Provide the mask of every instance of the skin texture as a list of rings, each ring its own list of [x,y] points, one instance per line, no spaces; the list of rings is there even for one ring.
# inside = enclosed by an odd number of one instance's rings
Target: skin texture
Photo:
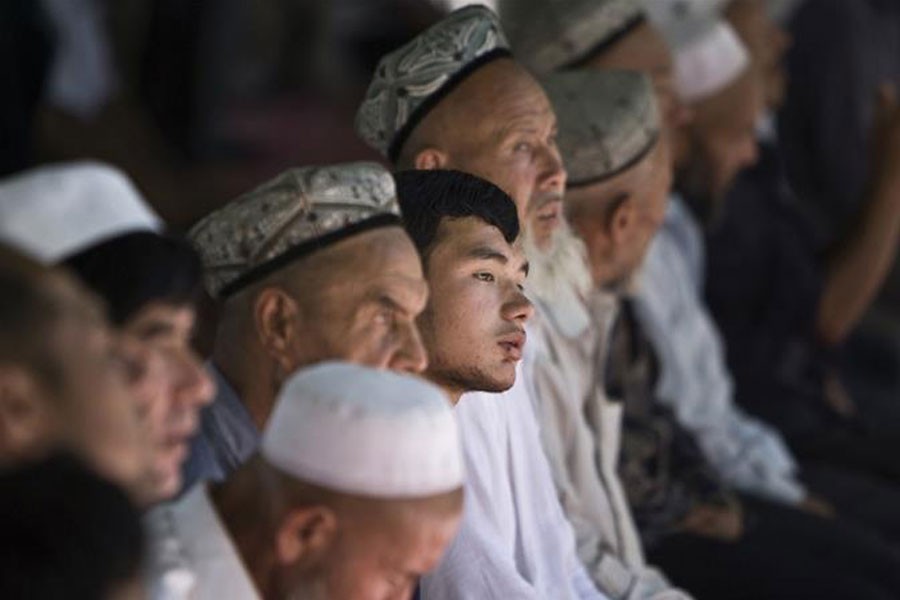
[[[650,153],[634,167],[605,181],[591,185],[570,189],[566,196],[566,210],[572,227],[585,243],[594,283],[603,288],[615,290],[625,285],[641,264],[654,236],[663,223],[672,182],[672,169],[668,146],[665,139],[661,139]]]
[[[181,466],[187,454],[189,441],[197,428],[200,410],[211,401],[214,393],[214,384],[190,346],[195,324],[195,312],[192,306],[179,306],[158,302],[152,302],[137,312],[122,328],[122,336],[138,359],[141,369],[132,382],[132,390],[137,402],[139,420],[149,444],[149,457],[145,479],[148,497],[154,502],[165,500],[173,496],[181,488]]]
[[[673,60],[671,50],[661,34],[654,26],[645,22],[620,40],[610,48],[594,56],[585,64],[585,68],[604,69],[621,69],[642,72],[651,77],[667,134],[671,139],[672,157],[676,165],[684,164],[689,151],[687,136],[687,128],[693,117],[692,111],[680,100],[675,85]]]
[[[49,327],[44,349],[46,362],[57,365],[58,381],[52,382],[31,368],[8,361],[0,366],[0,458],[5,465],[38,458],[57,448],[64,448],[78,455],[101,474],[121,485],[139,502],[143,499],[141,481],[146,463],[146,444],[136,418],[127,382],[134,365],[111,331],[96,300],[67,277],[54,273],[47,274],[43,284],[60,308],[60,315]]]
[[[421,499],[376,499],[338,493],[292,479],[269,466],[258,456],[226,482],[212,488],[213,499],[262,596],[268,598],[295,597],[336,600],[389,600],[410,598],[418,578],[435,567],[455,534],[461,518],[463,493],[461,489]]]
[[[416,127],[402,149],[398,164],[400,168],[435,169],[454,169],[474,174],[495,184],[509,194],[516,203],[520,220],[524,220],[529,205],[539,205],[545,227],[551,231],[561,216],[561,198],[565,185],[566,176],[556,144],[556,119],[548,99],[535,79],[511,59],[498,59],[476,70],[436,106]]]
[[[428,255],[427,276],[432,295],[429,304],[419,320],[422,336],[431,360],[425,376],[448,392],[455,405],[462,393],[475,390],[500,393],[515,383],[516,369],[525,341],[525,323],[534,312],[522,289],[527,273],[527,263],[520,249],[506,242],[499,230],[475,217],[443,220]]]
[[[258,427],[262,428],[269,417],[277,391],[288,376],[302,366],[333,359],[398,371],[419,373],[427,366],[427,358],[415,321],[427,302],[428,290],[416,250],[402,228],[391,226],[360,233],[302,259],[228,301],[216,340],[214,361],[248,407]]]

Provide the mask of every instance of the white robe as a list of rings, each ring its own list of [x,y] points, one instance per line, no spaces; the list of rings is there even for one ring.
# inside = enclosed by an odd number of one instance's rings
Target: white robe
[[[462,438],[467,475],[464,516],[459,532],[436,570],[421,580],[421,591],[423,600],[601,599],[606,597],[596,590],[577,556],[572,528],[563,514],[542,448],[530,398],[519,367],[516,385],[503,394],[466,393],[456,407]]]
[[[145,527],[149,539],[146,584],[147,597],[153,600],[259,600],[260,596],[236,549],[208,496],[206,486],[199,483],[178,500],[156,507],[146,516]]]

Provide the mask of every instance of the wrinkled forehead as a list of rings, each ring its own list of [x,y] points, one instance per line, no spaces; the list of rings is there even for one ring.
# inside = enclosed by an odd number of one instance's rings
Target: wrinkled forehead
[[[390,226],[356,235],[310,256],[298,263],[287,276],[290,288],[297,293],[310,294],[309,283],[315,282],[323,287],[322,292],[347,293],[351,290],[364,291],[372,287],[396,289],[401,292],[418,295],[428,294],[418,252],[406,232],[399,226]]]
[[[501,130],[518,121],[529,121],[539,126],[548,127],[555,123],[555,116],[551,105],[544,91],[532,75],[519,64],[508,58],[501,58],[485,65],[472,74],[439,104],[435,111],[439,118],[447,124],[464,124],[482,129]]]

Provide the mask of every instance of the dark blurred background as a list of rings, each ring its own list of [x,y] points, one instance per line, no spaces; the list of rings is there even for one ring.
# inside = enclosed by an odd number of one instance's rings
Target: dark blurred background
[[[115,164],[128,172],[161,215],[174,227],[184,228],[212,209],[291,165],[377,158],[353,133],[353,116],[377,59],[438,19],[455,3],[431,0],[0,0],[0,177],[40,163],[92,157]]]

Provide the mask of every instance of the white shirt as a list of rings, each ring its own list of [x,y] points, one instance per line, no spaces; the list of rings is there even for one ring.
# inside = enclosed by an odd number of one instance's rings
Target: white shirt
[[[796,504],[805,497],[805,490],[796,475],[796,462],[778,433],[766,424],[745,414],[734,404],[732,383],[719,333],[701,298],[704,251],[702,233],[680,198],[673,197],[662,229],[652,243],[640,276],[635,303],[636,314],[657,352],[661,369],[657,396],[673,409],[680,423],[695,436],[705,455],[725,482],[741,490],[789,504]]]
[[[423,600],[599,599],[606,598],[595,589],[577,556],[572,528],[563,514],[542,448],[532,407],[520,366],[514,387],[502,394],[472,393],[463,395],[456,408],[460,426],[467,477],[464,515],[459,532],[437,569],[422,579],[421,590]]]
[[[155,508],[147,515],[145,525],[149,539],[149,553],[147,579],[148,598],[155,600],[258,600],[260,596],[234,545],[208,496],[206,486],[199,483],[178,500]]]

